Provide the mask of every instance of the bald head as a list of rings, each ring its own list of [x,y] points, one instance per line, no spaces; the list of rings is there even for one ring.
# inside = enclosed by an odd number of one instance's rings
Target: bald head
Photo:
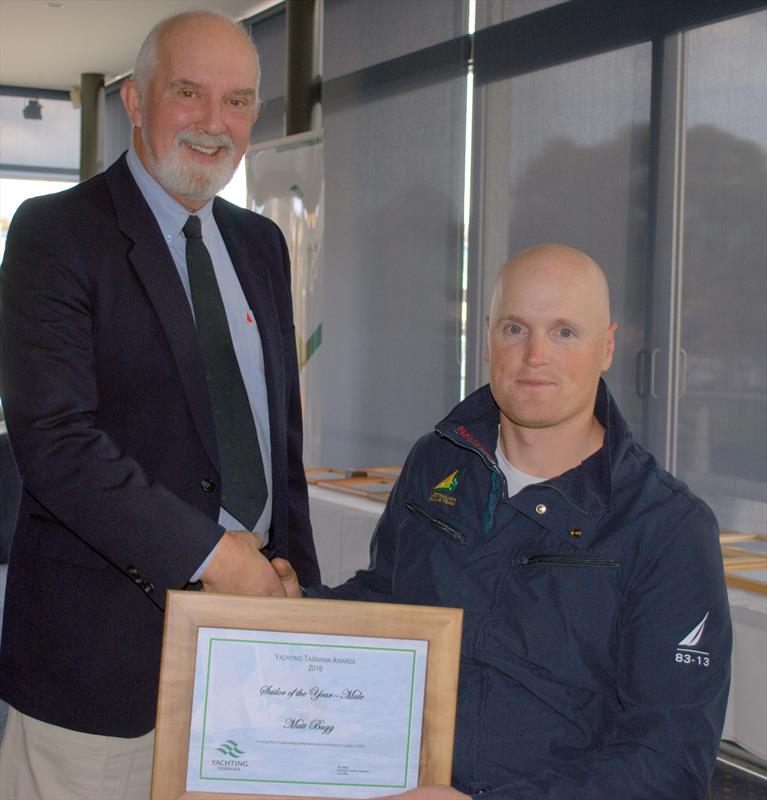
[[[610,321],[610,310],[609,289],[604,273],[594,260],[580,250],[559,244],[542,244],[521,252],[508,261],[500,270],[493,289],[489,318],[490,326],[497,320],[502,308],[504,299],[514,294],[515,290],[540,286],[542,295],[546,291],[551,301],[568,296],[578,299],[584,311],[596,325],[607,327]]]
[[[145,97],[150,83],[158,67],[163,48],[167,47],[180,33],[199,31],[203,33],[218,29],[222,29],[231,33],[245,45],[251,53],[256,65],[256,69],[260,71],[259,58],[254,44],[243,26],[218,13],[207,10],[197,10],[184,12],[171,16],[159,22],[148,34],[137,56],[132,76],[140,96]]]
[[[610,322],[609,295],[606,279],[598,265],[584,253],[564,245],[546,244],[524,251],[513,258],[501,269],[494,289],[489,317],[486,358],[489,362],[491,391],[501,412],[502,437],[509,448],[513,447],[511,431],[529,429],[556,431],[557,452],[567,452],[566,443],[571,444],[570,455],[583,453],[594,443],[590,436],[598,434],[593,415],[594,403],[600,376],[612,364],[615,324]]]

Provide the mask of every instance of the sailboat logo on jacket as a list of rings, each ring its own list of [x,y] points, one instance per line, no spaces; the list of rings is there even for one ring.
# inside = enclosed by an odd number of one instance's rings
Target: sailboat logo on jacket
[[[687,664],[708,667],[710,664],[710,653],[699,648],[700,642],[703,637],[706,623],[709,616],[709,612],[702,618],[678,644],[676,649],[675,660],[677,664]]]
[[[679,642],[679,647],[695,647],[699,642],[703,635],[705,624],[709,615],[708,611],[703,619]]]

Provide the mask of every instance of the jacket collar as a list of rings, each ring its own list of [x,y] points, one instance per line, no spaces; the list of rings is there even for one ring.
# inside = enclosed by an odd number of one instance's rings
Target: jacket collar
[[[565,499],[572,510],[583,516],[583,526],[591,529],[609,508],[615,465],[620,463],[622,456],[633,440],[631,433],[604,381],[600,378],[595,405],[595,415],[605,429],[604,446],[579,465],[556,477],[535,485],[539,490],[546,487]],[[495,458],[500,413],[490,391],[489,385],[485,385],[470,395],[453,409],[435,428],[438,434],[476,453],[489,469],[501,473]],[[513,499],[515,505],[535,518],[535,487],[528,487]],[[538,522],[554,522],[553,515],[544,520],[538,515]]]

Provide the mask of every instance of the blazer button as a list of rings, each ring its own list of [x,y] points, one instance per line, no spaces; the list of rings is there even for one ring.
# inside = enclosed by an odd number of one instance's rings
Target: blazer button
[[[133,566],[128,566],[126,570],[128,576],[135,579],[138,575],[139,574],[137,569]]]
[[[207,493],[213,492],[216,487],[215,482],[209,479],[203,479],[200,484],[203,491]]]

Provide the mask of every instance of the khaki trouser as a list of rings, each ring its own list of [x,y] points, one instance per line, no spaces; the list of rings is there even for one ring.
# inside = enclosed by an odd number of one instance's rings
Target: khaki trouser
[[[135,738],[108,737],[73,731],[40,721],[9,708],[8,718],[0,751],[0,800],[148,800],[150,791],[154,732]]]

